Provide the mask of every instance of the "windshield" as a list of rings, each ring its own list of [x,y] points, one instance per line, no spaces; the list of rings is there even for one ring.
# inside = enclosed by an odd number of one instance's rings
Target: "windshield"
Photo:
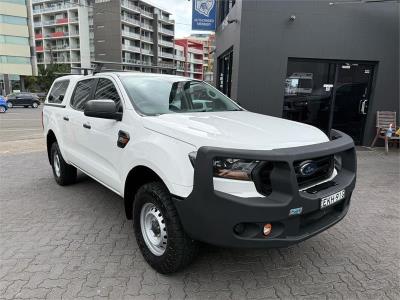
[[[201,112],[232,111],[242,110],[242,109],[226,96],[213,87],[203,82],[195,80],[187,80],[175,81],[177,78],[155,77],[144,77],[128,76],[121,78],[134,106],[142,113],[148,115],[154,115],[174,113]]]

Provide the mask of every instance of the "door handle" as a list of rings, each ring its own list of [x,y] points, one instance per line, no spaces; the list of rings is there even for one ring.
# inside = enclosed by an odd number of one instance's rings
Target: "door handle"
[[[69,117],[65,116],[62,118],[66,121],[69,121]]]
[[[84,122],[83,127],[87,129],[91,129],[91,125],[86,123],[85,124]]]
[[[362,100],[361,105],[360,113],[364,115],[368,114],[367,113],[366,111],[367,105],[368,100],[367,99],[363,99],[365,100]]]

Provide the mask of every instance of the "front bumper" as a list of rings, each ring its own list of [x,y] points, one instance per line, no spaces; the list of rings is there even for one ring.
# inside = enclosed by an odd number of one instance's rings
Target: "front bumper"
[[[211,147],[203,147],[198,149],[194,172],[194,185],[192,193],[185,199],[173,198],[183,226],[185,230],[193,239],[220,246],[235,247],[281,247],[302,241],[325,230],[339,221],[346,215],[349,207],[351,195],[354,189],[356,180],[356,156],[353,142],[350,137],[338,131],[332,130],[332,141],[314,145],[265,151],[227,149]],[[243,198],[213,190],[213,160],[217,157],[227,157],[249,159],[274,162],[275,166],[271,174],[272,193],[265,197]],[[342,163],[337,175],[331,180],[335,185],[321,188],[318,192],[310,193],[299,188],[294,168],[294,162],[329,155],[336,155],[341,156]],[[345,190],[345,199],[326,209],[320,209],[320,199],[341,190]],[[262,228],[265,223],[272,223],[272,232],[268,237],[264,237]],[[294,216],[289,216],[289,211],[294,208],[302,208],[302,214]],[[244,230],[236,231],[238,223]]]

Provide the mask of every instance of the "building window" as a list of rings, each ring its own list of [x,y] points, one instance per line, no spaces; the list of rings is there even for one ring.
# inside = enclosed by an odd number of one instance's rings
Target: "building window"
[[[0,44],[7,44],[24,45],[29,45],[29,41],[28,38],[23,37],[19,37],[6,35],[0,35]]]
[[[27,25],[27,18],[14,16],[0,14],[0,23],[10,24],[15,25]]]
[[[219,18],[221,24],[225,18],[229,13],[232,8],[235,4],[236,0],[222,0],[220,1],[219,10]]]
[[[26,5],[26,0],[0,0],[0,4],[2,2],[6,2],[14,4]]]
[[[218,58],[218,72],[217,85],[218,89],[229,97],[231,96],[231,88],[232,76],[233,54],[233,48],[231,48],[228,50],[220,56]]]
[[[30,64],[31,62],[29,57],[25,57],[9,56],[0,56],[0,63],[9,64]]]

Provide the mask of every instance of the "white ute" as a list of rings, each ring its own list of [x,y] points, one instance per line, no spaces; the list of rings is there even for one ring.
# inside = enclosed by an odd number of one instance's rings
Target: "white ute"
[[[169,75],[122,72],[100,72],[89,76],[73,75],[61,77],[55,80],[47,97],[43,111],[43,123],[49,159],[57,184],[67,185],[75,182],[78,169],[124,198],[126,217],[133,220],[136,239],[145,259],[153,268],[162,273],[176,272],[191,262],[196,253],[199,241],[228,247],[281,247],[304,240],[328,228],[343,218],[347,212],[356,176],[354,144],[349,137],[335,130],[328,136],[315,127],[278,118],[248,112],[209,84],[197,80]]]

